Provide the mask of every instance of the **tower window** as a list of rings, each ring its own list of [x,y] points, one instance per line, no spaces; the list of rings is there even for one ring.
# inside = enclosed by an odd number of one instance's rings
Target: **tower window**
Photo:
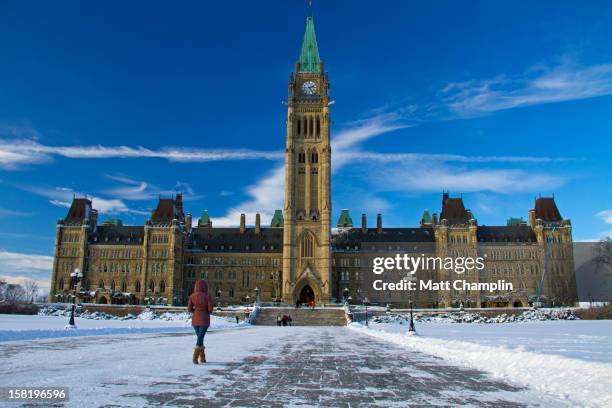
[[[305,163],[305,157],[306,157],[305,153],[299,153],[298,156],[298,163]]]
[[[309,119],[309,133],[307,134],[312,135],[313,135],[314,132],[313,119],[311,116]]]
[[[299,135],[301,132],[301,117],[298,117],[297,122],[297,134]]]
[[[311,163],[318,163],[318,153],[314,152],[312,153],[311,154]]]
[[[311,234],[305,234],[302,239],[300,247],[300,253],[302,258],[312,258],[314,255],[314,239]]]
[[[320,119],[317,115],[316,122],[316,136],[319,137],[320,135]]]

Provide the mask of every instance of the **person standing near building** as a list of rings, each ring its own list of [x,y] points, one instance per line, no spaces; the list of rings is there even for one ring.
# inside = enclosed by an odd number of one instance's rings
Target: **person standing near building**
[[[196,334],[196,345],[194,349],[192,360],[193,364],[198,364],[198,357],[200,363],[206,363],[205,348],[203,343],[205,334],[210,325],[210,315],[213,310],[213,303],[209,292],[207,283],[203,280],[196,280],[194,293],[189,298],[188,307],[188,311],[193,313],[192,318],[192,325]]]

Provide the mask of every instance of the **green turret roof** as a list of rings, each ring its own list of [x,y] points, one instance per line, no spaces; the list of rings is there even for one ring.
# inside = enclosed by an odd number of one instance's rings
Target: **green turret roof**
[[[211,227],[212,225],[207,209],[202,214],[198,222],[198,227]]]
[[[278,209],[275,212],[271,221],[271,225],[269,225],[273,228],[278,228],[283,226],[284,222],[284,220],[282,210]]]
[[[507,226],[515,226],[523,224],[525,224],[525,222],[522,217],[518,218],[512,217],[508,219],[507,220]]]
[[[319,73],[321,70],[320,64],[321,62],[318,49],[314,25],[313,16],[308,16],[306,23],[306,27],[299,60],[299,72],[315,73]]]
[[[348,209],[342,209],[341,214],[339,219],[337,225],[338,228],[347,227],[351,227],[353,226],[352,219],[350,216],[349,211]]]
[[[431,216],[430,215],[427,209],[425,209],[421,220],[422,224],[431,224],[432,222]]]
[[[112,218],[105,221],[104,221],[103,225],[120,226],[124,225],[123,224],[121,219]]]

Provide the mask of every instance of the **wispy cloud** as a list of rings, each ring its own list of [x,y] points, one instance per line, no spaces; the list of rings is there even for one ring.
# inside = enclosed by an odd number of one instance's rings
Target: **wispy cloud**
[[[69,207],[74,196],[85,196],[87,195],[73,190],[73,189],[65,187],[50,188],[29,186],[19,186],[22,190],[27,191],[40,196],[48,198],[51,204],[62,207]],[[103,214],[109,214],[128,213],[148,216],[149,212],[129,208],[122,199],[109,199],[93,196],[89,196],[93,203],[94,208]]]
[[[122,146],[104,146],[100,145],[86,146],[52,146],[42,144],[35,140],[25,139],[0,139],[0,168],[11,170],[32,164],[37,164],[51,161],[56,156],[77,159],[141,158],[154,158],[163,159],[173,162],[203,162],[229,160],[253,160],[257,159],[274,160],[279,160],[283,158],[283,153],[279,151],[261,151],[244,149],[230,150],[166,147],[159,149],[151,149],[140,146],[136,147]]]
[[[2,274],[0,278],[5,280],[10,283],[17,283],[22,284],[25,279],[32,279],[37,281],[41,289],[48,289],[52,270],[53,260],[52,256],[12,252],[0,249],[0,270]]]
[[[0,218],[13,217],[17,217],[30,216],[33,214],[25,212],[17,210],[5,208],[0,208]]]
[[[107,174],[107,178],[121,184],[120,186],[102,191],[107,195],[117,197],[124,200],[139,201],[147,201],[158,198],[160,196],[172,196],[178,193],[185,193],[184,200],[196,200],[202,197],[196,193],[189,183],[177,181],[173,188],[169,189],[160,187],[143,180],[137,180],[126,176]]]
[[[604,221],[604,223],[608,224],[612,224],[612,209],[607,209],[609,210],[604,210],[596,214],[596,215]]]
[[[597,97],[612,94],[612,63],[606,63],[588,66],[581,66],[565,58],[559,65],[552,67],[546,67],[540,66],[530,69],[521,76],[513,77],[504,74],[488,79],[477,79],[461,82],[454,82],[447,85],[442,91],[443,101],[456,116],[463,117],[476,117],[497,111],[540,104],[544,104]]]
[[[521,192],[542,191],[549,191],[563,185],[566,181],[565,177],[516,169],[507,169],[485,168],[474,169],[428,163],[413,164],[409,167],[399,165],[391,167],[387,166],[383,168],[377,167],[369,169],[371,185],[380,191],[423,192],[437,192],[449,189],[460,192],[472,192],[487,191],[504,194]]]

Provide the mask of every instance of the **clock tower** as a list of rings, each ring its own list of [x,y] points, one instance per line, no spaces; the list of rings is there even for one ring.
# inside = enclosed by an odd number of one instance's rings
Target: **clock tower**
[[[331,157],[329,103],[329,80],[319,56],[313,18],[309,16],[306,22],[306,28],[299,59],[295,66],[295,72],[291,74],[288,87],[288,99],[285,170],[285,181],[283,263],[283,294],[285,302],[290,302],[314,300],[318,304],[329,302],[331,290],[331,249],[330,245],[331,227]]]

